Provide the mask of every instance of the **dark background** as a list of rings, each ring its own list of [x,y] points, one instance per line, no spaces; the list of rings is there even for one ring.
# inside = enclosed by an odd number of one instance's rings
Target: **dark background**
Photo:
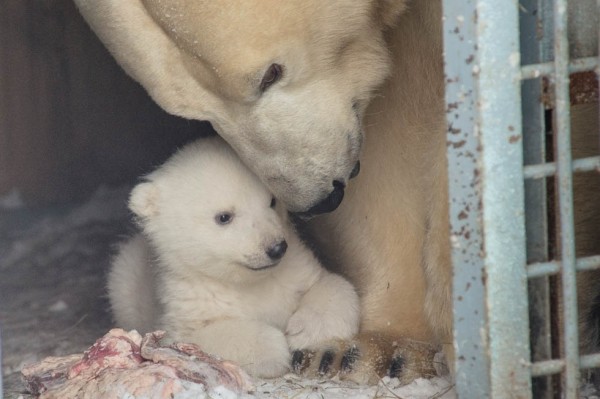
[[[101,184],[118,185],[130,182],[159,164],[179,146],[197,135],[212,131],[206,122],[189,121],[166,114],[150,99],[145,90],[124,73],[86,24],[71,0],[2,0],[0,4],[0,197],[17,188],[28,207],[84,200]]]

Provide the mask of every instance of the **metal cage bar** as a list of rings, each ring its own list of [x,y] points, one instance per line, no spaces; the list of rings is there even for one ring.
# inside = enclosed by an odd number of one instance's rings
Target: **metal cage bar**
[[[569,67],[569,49],[567,25],[568,14],[566,0],[554,0],[554,88],[555,103],[554,122],[554,127],[556,154],[557,181],[560,234],[561,279],[562,287],[564,351],[565,364],[563,392],[567,398],[575,398],[579,382],[579,356],[578,321],[575,248],[572,172],[572,161],[570,127]]]
[[[552,62],[528,65],[522,67],[522,79],[532,79],[537,78],[543,75],[549,75],[554,73],[555,64]],[[583,72],[584,71],[593,70],[598,64],[598,57],[587,57],[569,61],[567,67],[569,73]]]
[[[540,100],[540,94],[544,89],[543,79],[531,79],[522,82],[522,114],[530,117],[522,118],[525,173],[528,167],[533,167],[546,161],[547,154],[546,143],[546,111],[544,105]],[[548,209],[546,198],[548,188],[547,179],[527,179],[525,183],[525,214],[527,263],[544,262],[549,261],[549,221],[547,217]],[[542,275],[534,279],[530,279],[528,285],[531,361],[543,361],[552,358],[552,316],[550,278],[548,275]],[[521,10],[519,19],[520,31],[521,64],[539,64],[551,60],[547,44],[542,38],[549,34],[550,26],[542,25],[542,36],[540,32],[539,20],[545,20],[547,15],[551,15],[548,5],[542,0],[519,0]],[[552,379],[547,377],[532,380],[532,392],[538,399],[552,399]]]
[[[538,179],[555,175],[557,168],[556,163],[552,162],[525,166],[524,175],[526,179]],[[596,156],[594,157],[583,158],[572,161],[572,172],[578,172],[600,170],[600,156]]]
[[[516,1],[505,3],[499,8],[494,0],[445,0],[444,5],[444,37],[446,72],[446,96],[449,128],[448,141],[452,259],[454,266],[453,298],[456,359],[456,388],[459,396],[467,398],[504,397],[528,398],[531,394],[529,355],[526,260],[525,256],[524,187],[513,182],[523,180],[523,156],[522,152],[518,5]]]
[[[452,257],[454,268],[453,292],[457,391],[460,397],[531,397],[531,378],[563,373],[562,396],[575,399],[578,390],[580,369],[600,367],[600,354],[579,355],[576,275],[578,271],[600,269],[600,255],[576,258],[575,247],[572,173],[600,170],[600,156],[573,160],[571,154],[569,76],[573,73],[595,70],[600,82],[600,47],[597,56],[569,60],[567,0],[526,0],[503,3],[503,7],[493,7],[494,0],[444,0],[444,33],[448,135],[448,153]],[[529,353],[526,281],[542,293],[541,302],[548,301],[546,276],[557,275],[560,280],[562,314],[560,359],[552,358],[545,341],[546,352],[529,362]],[[559,260],[547,260],[548,239],[545,180],[554,176],[557,205]],[[554,162],[546,162],[544,150],[544,111],[540,98],[547,82],[552,89],[553,103]],[[525,52],[524,66],[519,66],[518,8],[534,7],[539,13],[535,29],[522,24],[532,23],[532,16],[521,16],[521,43]],[[550,398],[549,380],[545,380],[542,395]],[[546,311],[532,313],[533,317],[550,317]],[[600,17],[600,0],[596,0],[594,13]],[[542,34],[532,34],[540,21]],[[528,153],[522,161],[522,141]],[[526,226],[528,240],[526,252],[524,232]],[[523,186],[526,187],[526,205],[523,198]]]
[[[541,277],[539,276],[558,274],[562,268],[561,262],[556,261],[533,263],[527,266],[527,276],[530,278]],[[576,270],[580,271],[600,269],[600,255],[577,258],[575,265]]]

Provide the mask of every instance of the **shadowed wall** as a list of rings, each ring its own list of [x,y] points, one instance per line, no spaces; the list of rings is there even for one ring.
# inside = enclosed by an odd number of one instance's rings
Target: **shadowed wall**
[[[82,199],[102,183],[115,185],[131,181],[168,157],[176,147],[198,135],[211,132],[210,124],[183,120],[167,114],[154,104],[142,88],[124,73],[84,22],[71,0],[3,0],[0,6],[0,196],[16,188],[28,204],[37,205]]]

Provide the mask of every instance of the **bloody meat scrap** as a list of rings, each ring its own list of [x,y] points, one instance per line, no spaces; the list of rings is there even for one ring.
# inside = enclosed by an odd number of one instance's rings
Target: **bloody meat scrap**
[[[60,357],[50,357],[22,368],[22,374],[28,389],[34,394],[44,398],[101,398],[140,397],[171,398],[177,393],[186,392],[205,393],[216,387],[223,387],[237,393],[253,392],[254,388],[249,376],[234,363],[218,359],[201,351],[196,345],[181,343],[164,346],[160,344],[160,339],[166,334],[161,331],[150,333],[143,337],[135,331],[127,332],[121,329],[113,329],[97,341],[83,354]]]

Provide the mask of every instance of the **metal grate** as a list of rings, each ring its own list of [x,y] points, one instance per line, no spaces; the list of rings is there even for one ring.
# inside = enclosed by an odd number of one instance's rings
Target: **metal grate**
[[[532,378],[560,374],[562,397],[576,398],[581,368],[600,367],[600,354],[579,356],[576,274],[580,271],[600,268],[600,255],[577,258],[575,248],[573,193],[573,173],[600,170],[600,155],[572,161],[570,125],[570,73],[595,70],[600,77],[600,56],[569,59],[567,0],[532,0],[504,2],[500,6],[496,0],[444,0],[444,33],[452,257],[454,268],[454,340],[456,351],[456,385],[459,396],[466,398],[531,398],[533,389],[536,397],[548,397],[550,381],[538,378],[532,383]],[[559,280],[562,313],[560,317],[561,358],[552,359],[550,347],[549,275]],[[547,177],[552,177],[555,190],[559,241],[557,260],[549,260],[550,237],[547,216],[549,212]],[[589,1],[579,0],[576,23],[589,27],[582,39],[592,31],[599,37],[600,0]],[[545,146],[547,105],[543,95],[551,98],[554,161],[547,161]]]

